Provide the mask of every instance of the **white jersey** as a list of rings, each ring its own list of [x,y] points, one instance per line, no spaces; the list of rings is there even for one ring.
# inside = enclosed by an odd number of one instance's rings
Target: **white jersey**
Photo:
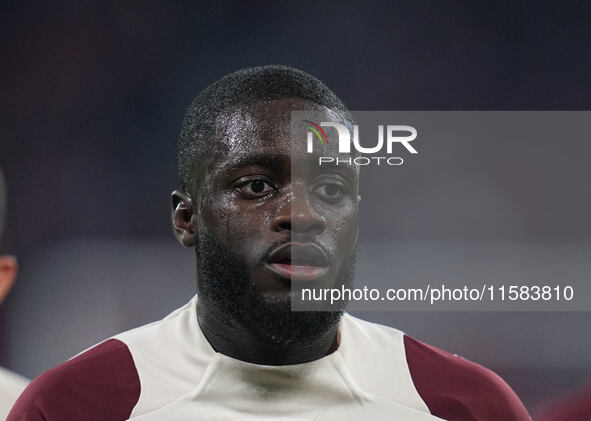
[[[232,421],[271,420],[312,421],[355,420],[452,421],[529,421],[529,415],[519,400],[505,383],[491,371],[461,358],[436,349],[407,336],[395,329],[364,321],[345,313],[339,325],[340,341],[337,351],[309,363],[281,366],[268,366],[249,363],[229,357],[214,350],[204,336],[197,321],[197,297],[162,320],[115,336],[37,378],[19,399],[7,421],[49,421],[83,419],[87,421],[121,420],[154,421]]]
[[[323,358],[309,363],[283,366],[265,366],[244,362],[214,351],[198,326],[196,312],[196,300],[159,322],[114,337],[127,344],[140,376],[142,393],[129,418],[135,420],[185,420],[189,419],[218,420],[331,420],[344,419],[359,420],[362,414],[371,414],[370,420],[391,420],[394,414],[407,421],[423,421],[440,419],[431,415],[414,387],[406,361],[402,333],[393,329],[384,329],[345,315],[340,326],[340,344],[338,350]],[[366,352],[372,348],[375,359],[367,359]],[[162,338],[158,343],[149,340],[154,336]],[[153,364],[165,360],[166,364]]]

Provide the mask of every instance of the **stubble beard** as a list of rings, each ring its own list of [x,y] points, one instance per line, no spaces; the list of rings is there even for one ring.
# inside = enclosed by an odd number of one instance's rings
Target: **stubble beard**
[[[196,250],[199,259],[198,290],[200,300],[206,300],[208,306],[219,314],[225,315],[229,320],[251,334],[258,341],[271,345],[287,346],[310,345],[330,332],[343,316],[343,310],[327,311],[291,311],[291,295],[286,295],[276,299],[263,295],[260,291],[256,290],[248,272],[246,263],[230,253],[213,238],[205,232],[201,232]],[[351,286],[354,278],[355,260],[355,252],[340,267],[337,278],[340,284]]]

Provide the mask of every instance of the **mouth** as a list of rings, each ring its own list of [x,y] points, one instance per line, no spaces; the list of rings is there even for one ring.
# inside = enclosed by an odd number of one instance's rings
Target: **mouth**
[[[267,261],[266,266],[269,270],[281,277],[295,281],[311,281],[319,279],[327,273],[330,267],[328,257],[324,250],[314,243],[298,243],[290,242],[279,247],[271,252]]]

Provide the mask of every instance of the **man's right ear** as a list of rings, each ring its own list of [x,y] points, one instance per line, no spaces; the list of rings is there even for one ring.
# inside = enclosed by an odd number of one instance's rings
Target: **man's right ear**
[[[186,193],[184,191],[174,190],[171,195],[171,202],[172,206],[171,213],[171,220],[175,236],[180,243],[186,247],[193,247],[197,244],[196,219],[194,204],[190,196]]]

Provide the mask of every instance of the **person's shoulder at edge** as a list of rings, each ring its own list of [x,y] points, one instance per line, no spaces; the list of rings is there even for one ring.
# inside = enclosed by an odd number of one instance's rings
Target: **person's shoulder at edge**
[[[29,384],[29,380],[17,374],[2,367],[0,367],[0,419],[5,419],[14,403],[20,394],[25,388]]]
[[[403,334],[406,359],[411,377],[417,392],[428,407],[431,414],[449,421],[530,421],[531,417],[521,401],[507,383],[493,371],[460,356],[449,353],[413,338],[394,328],[347,315],[347,319],[351,321],[371,336],[387,337],[389,333]],[[375,343],[387,344],[382,339]]]
[[[44,373],[32,381],[20,396],[9,414],[7,421],[44,421],[74,419],[83,419],[87,421],[100,420],[126,420],[138,399],[140,392],[140,381],[131,354],[124,343],[116,339],[109,339]]]
[[[65,362],[45,372],[31,382],[19,397],[8,416],[7,421],[48,421],[70,419],[83,419],[87,421],[110,419],[110,421],[127,420],[139,400],[141,391],[141,382],[137,367],[129,346],[137,342],[140,346],[158,341],[160,334],[182,316],[191,316],[196,297],[162,319],[121,333],[105,340]]]

